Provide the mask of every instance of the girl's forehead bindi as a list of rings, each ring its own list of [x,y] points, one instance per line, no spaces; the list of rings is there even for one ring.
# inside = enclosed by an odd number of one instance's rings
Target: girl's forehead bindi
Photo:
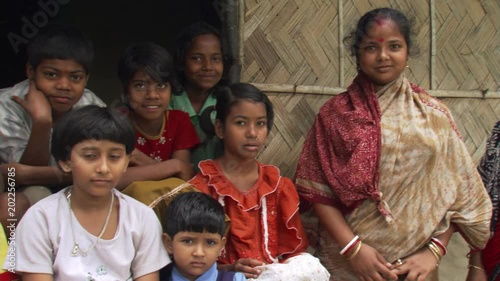
[[[387,18],[383,18],[379,16],[375,18],[367,24],[366,33],[366,38],[369,38],[373,42],[383,43],[387,40],[390,39],[386,37],[387,33],[393,33],[399,30],[396,24],[393,20]]]

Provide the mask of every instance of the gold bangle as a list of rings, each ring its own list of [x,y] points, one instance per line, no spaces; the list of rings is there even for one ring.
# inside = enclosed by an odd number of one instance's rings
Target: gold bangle
[[[439,261],[442,258],[443,254],[443,253],[439,247],[435,243],[431,241],[428,245],[432,248],[435,253],[439,256]]]
[[[347,260],[350,260],[354,258],[359,252],[361,248],[362,244],[362,243],[360,240],[357,245],[355,250],[351,256],[347,257]]]
[[[438,265],[440,261],[440,257],[436,249],[433,248],[433,244],[432,246],[429,242],[429,244],[427,244],[427,246],[431,252],[435,257],[437,261]]]
[[[466,267],[470,269],[471,269],[471,268],[480,270],[485,271],[485,269],[478,266],[472,265],[470,264]]]
[[[430,249],[431,251],[435,257],[438,262],[440,262],[440,258],[438,254],[435,249],[431,248]]]
[[[444,257],[444,253],[440,246],[435,242],[431,240],[429,243],[430,244],[435,248],[435,251],[436,249],[438,254],[439,252],[439,256],[442,258],[443,255]]]

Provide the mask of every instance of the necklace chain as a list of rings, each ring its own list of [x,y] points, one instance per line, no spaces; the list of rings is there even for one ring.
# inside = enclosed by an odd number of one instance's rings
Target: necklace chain
[[[81,252],[83,256],[87,256],[88,252],[93,249],[99,240],[100,240],[104,233],[108,225],[111,215],[114,203],[114,195],[112,191],[111,194],[111,202],[108,210],[107,215],[104,226],[98,236],[93,243],[87,250],[83,250],[76,241],[75,236],[75,232],[74,232],[72,215],[71,202],[72,188],[69,188],[68,192],[66,197],[68,202],[71,228],[73,239],[74,245],[71,252],[71,256],[74,257],[78,255],[78,252]]]

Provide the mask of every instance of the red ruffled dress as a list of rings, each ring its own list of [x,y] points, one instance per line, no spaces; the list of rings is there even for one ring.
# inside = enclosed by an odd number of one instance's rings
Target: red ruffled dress
[[[240,191],[226,178],[217,162],[212,160],[206,160],[199,163],[200,172],[189,182],[203,192],[211,195],[223,205],[227,214],[231,220],[231,226],[227,238],[225,250],[219,260],[220,264],[231,264],[242,258],[253,258],[266,263],[282,262],[291,257],[306,251],[308,244],[298,210],[299,198],[294,185],[289,178],[281,177],[277,166],[259,164],[259,178],[252,188],[244,192]]]

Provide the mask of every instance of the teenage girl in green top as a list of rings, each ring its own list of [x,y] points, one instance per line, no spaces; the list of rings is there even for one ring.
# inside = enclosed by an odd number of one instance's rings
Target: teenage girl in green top
[[[215,123],[215,107],[216,99],[213,93],[214,88],[226,83],[227,74],[231,60],[225,53],[222,44],[222,39],[219,31],[213,27],[203,22],[199,22],[186,27],[179,34],[176,41],[175,61],[180,82],[184,90],[176,93],[175,93],[170,102],[170,108],[184,111],[188,113],[200,140],[201,144],[193,149],[191,156],[195,171],[198,171],[198,165],[199,161],[207,159],[214,159],[222,154],[222,148],[221,143],[215,135],[213,131],[213,127],[210,123]]]

